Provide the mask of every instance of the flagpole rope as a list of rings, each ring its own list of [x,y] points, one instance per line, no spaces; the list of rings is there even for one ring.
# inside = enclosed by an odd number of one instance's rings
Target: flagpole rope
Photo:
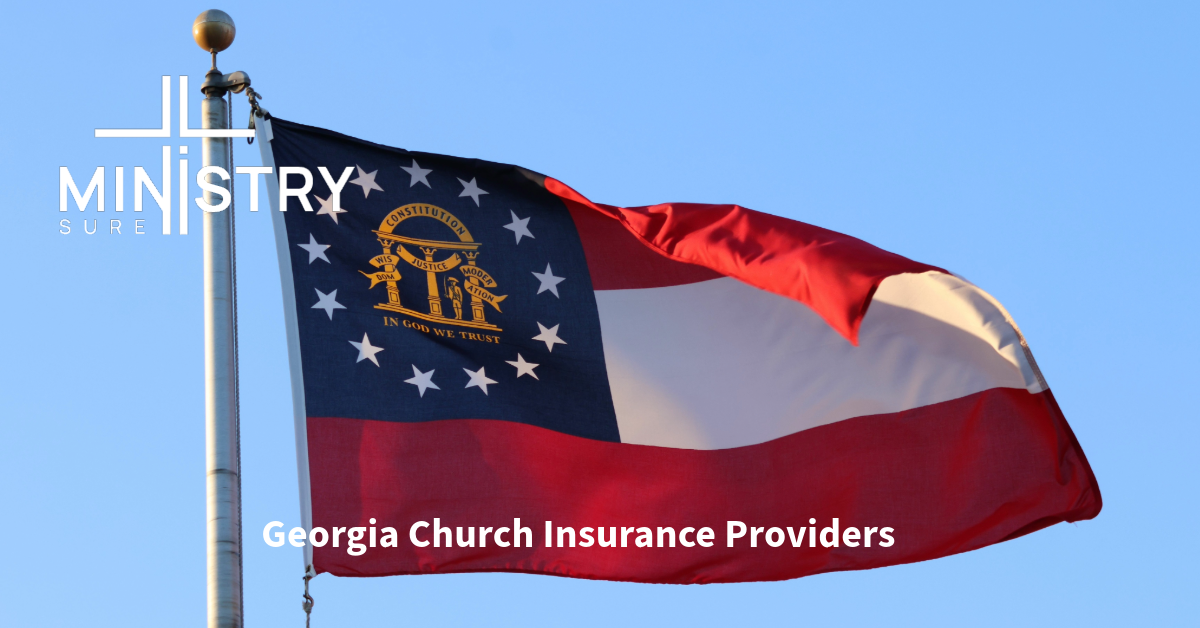
[[[234,350],[235,408],[235,421],[238,426],[238,449],[240,461],[240,406],[237,368],[237,306],[236,261],[236,232],[234,227],[233,174],[235,170],[233,152],[233,140],[229,137],[230,196],[231,226],[230,230],[233,271],[232,275],[234,312],[233,320],[234,340]],[[305,628],[311,628],[311,614],[315,601],[309,591],[309,582],[314,576],[310,566],[306,566],[303,582],[304,586],[302,608],[305,613]],[[259,106],[258,99],[263,96],[247,85],[246,90],[251,111],[249,129],[257,128],[253,119],[257,116],[268,120],[269,114]],[[228,93],[227,122],[226,128],[232,128],[232,92]],[[253,143],[254,137],[247,139],[248,144]]]
[[[234,227],[233,174],[235,170],[233,152],[233,139],[229,139],[230,192],[231,229],[230,230],[233,271],[232,275],[234,312],[233,323],[235,345],[234,350],[235,359],[234,364],[235,386],[234,390],[236,411],[234,416],[238,426],[238,449],[240,461],[240,407],[237,367],[237,312],[236,255],[236,232]],[[305,628],[311,628],[311,614],[315,601],[309,591],[309,582],[314,576],[310,566],[306,566],[303,582],[304,586],[302,608],[305,613]],[[259,106],[258,99],[263,96],[248,86],[246,91],[251,110],[249,128],[255,129],[254,117],[269,118],[269,114]],[[227,128],[232,128],[232,93],[228,93],[229,105],[227,109]],[[252,137],[247,140],[249,145],[255,139]]]

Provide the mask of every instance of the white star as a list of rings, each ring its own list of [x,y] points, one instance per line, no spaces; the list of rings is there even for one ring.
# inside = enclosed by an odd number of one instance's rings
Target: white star
[[[313,263],[316,259],[321,259],[330,264],[330,260],[326,257],[325,252],[332,245],[325,245],[317,243],[314,236],[310,232],[310,240],[308,244],[297,243],[298,246],[306,250],[309,255],[309,264]]]
[[[371,345],[367,335],[365,332],[361,342],[349,341],[359,352],[356,363],[368,359],[377,366],[380,366],[375,354],[385,349]]]
[[[321,206],[316,215],[329,215],[337,225],[338,221],[337,215],[346,212],[346,210],[340,208],[335,211],[331,202],[332,196],[323,199],[320,197],[314,194],[314,198],[317,199]]]
[[[554,344],[568,344],[560,339],[557,334],[560,324],[548,329],[539,322],[537,324],[541,332],[538,336],[533,337],[533,339],[545,342],[547,346],[548,351],[552,351]]]
[[[319,289],[315,289],[319,297],[319,301],[311,308],[316,309],[324,309],[328,315],[331,321],[333,317],[333,311],[336,309],[347,309],[341,304],[336,301],[337,289],[333,290],[330,294],[323,294]]]
[[[533,234],[528,229],[528,223],[530,218],[519,219],[515,213],[510,210],[513,222],[503,227],[514,232],[517,245],[523,236],[534,238]]]
[[[384,191],[374,180],[378,170],[367,173],[359,166],[356,165],[358,176],[349,183],[358,185],[363,188],[364,198],[368,197],[371,190]]]
[[[478,387],[486,394],[488,394],[487,387],[490,384],[496,384],[497,382],[486,377],[485,372],[485,368],[481,366],[481,367],[477,372],[473,372],[468,369],[463,369],[466,373],[470,375],[470,380],[464,388],[468,388],[473,386]]]
[[[558,297],[559,295],[557,288],[558,284],[565,280],[565,278],[554,276],[548,263],[547,265],[545,273],[540,274],[536,272],[531,273],[539,280],[540,284],[537,294],[541,293],[548,290]]]
[[[419,182],[425,184],[427,188],[432,188],[426,177],[433,170],[421,168],[414,158],[412,167],[405,167],[401,166],[400,168],[411,175],[410,187],[414,186]]]
[[[530,375],[535,379],[539,379],[534,370],[539,364],[526,362],[518,352],[517,361],[507,361],[507,363],[513,366],[517,369],[517,377],[525,375]]]
[[[459,197],[469,196],[472,197],[478,207],[480,204],[479,196],[488,193],[477,186],[475,177],[469,182],[463,181],[461,178],[457,180],[465,187]]]
[[[415,365],[411,365],[415,376],[404,381],[418,387],[419,392],[419,396],[423,398],[423,393],[430,388],[437,390],[441,390],[436,384],[432,382],[432,377],[435,371],[435,369],[423,374]]]

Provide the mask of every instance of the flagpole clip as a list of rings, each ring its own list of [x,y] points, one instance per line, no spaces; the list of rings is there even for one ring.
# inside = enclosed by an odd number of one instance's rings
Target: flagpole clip
[[[305,575],[303,577],[304,585],[304,589],[302,607],[306,616],[306,628],[310,628],[311,612],[314,605],[314,600],[309,593],[309,582],[315,575],[313,568],[310,565],[306,567]]]
[[[249,129],[256,129],[255,117],[270,120],[270,114],[266,109],[262,108],[258,101],[263,95],[255,91],[247,84],[245,89],[250,107],[250,116],[248,126]],[[253,136],[247,138],[247,143],[252,144],[254,140]]]

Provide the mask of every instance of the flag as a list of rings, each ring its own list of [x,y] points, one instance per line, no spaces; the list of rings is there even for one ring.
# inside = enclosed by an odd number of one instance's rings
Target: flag
[[[1096,517],[1102,500],[1092,471],[1015,322],[994,298],[959,276],[832,231],[732,205],[670,204],[625,208],[595,203],[556,179],[511,165],[392,148],[276,118],[259,124],[264,163],[286,180],[269,180],[283,286],[297,436],[306,559],[316,572],[347,576],[502,571],[655,583],[762,581],[920,561],[979,548],[1056,524]]]

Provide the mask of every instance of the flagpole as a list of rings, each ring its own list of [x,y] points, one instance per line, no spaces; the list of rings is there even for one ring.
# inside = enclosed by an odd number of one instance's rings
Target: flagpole
[[[242,586],[240,453],[237,396],[236,343],[232,205],[224,212],[203,212],[204,272],[205,385],[207,533],[207,599],[209,628],[242,628]],[[222,11],[210,10],[200,14],[192,26],[196,43],[212,54],[212,65],[201,88],[204,98],[201,105],[202,129],[227,129],[228,113],[225,98],[228,88],[223,76],[216,67],[216,55],[232,43],[236,31],[232,19]],[[202,137],[202,166],[219,166],[231,175],[232,139],[223,137]],[[212,207],[221,204],[218,194],[204,192],[205,201]],[[231,190],[231,185],[215,175],[208,175],[209,182]]]

